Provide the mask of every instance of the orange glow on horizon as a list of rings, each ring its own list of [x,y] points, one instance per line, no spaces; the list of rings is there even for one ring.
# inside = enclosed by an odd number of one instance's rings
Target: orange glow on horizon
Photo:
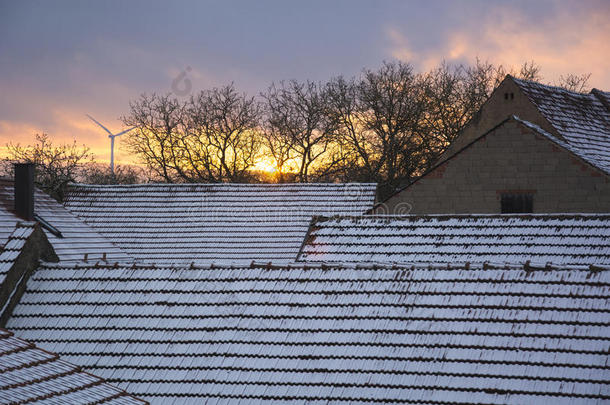
[[[260,160],[253,166],[253,170],[255,171],[259,171],[264,172],[270,174],[274,174],[278,172],[278,169],[276,163],[271,159],[267,157],[264,157],[264,158]]]

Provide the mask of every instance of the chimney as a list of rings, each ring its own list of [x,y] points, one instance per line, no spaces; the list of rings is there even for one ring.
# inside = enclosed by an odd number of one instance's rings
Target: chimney
[[[14,183],[14,191],[15,213],[21,218],[28,221],[34,220],[34,175],[35,165],[31,163],[25,163],[23,164],[15,164],[14,169],[15,176]]]

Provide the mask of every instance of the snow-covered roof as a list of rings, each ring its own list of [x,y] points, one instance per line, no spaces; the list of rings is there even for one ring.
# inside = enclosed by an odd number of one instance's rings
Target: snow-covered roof
[[[538,109],[565,142],[569,145],[571,150],[576,151],[579,156],[586,156],[587,160],[610,175],[610,93],[594,89],[591,93],[586,94],[569,91],[565,89],[534,82],[513,78],[514,81],[528,98]]]
[[[18,257],[26,242],[35,229],[35,222],[20,221],[16,225],[12,232],[8,237],[4,245],[0,247],[0,285],[1,287],[9,271]]]
[[[192,404],[225,402],[360,403],[387,402],[398,403],[586,403],[610,401],[608,351],[610,344],[610,269],[599,266],[543,267],[483,264],[457,265],[399,265],[295,264],[275,265],[256,262],[248,266],[209,265],[180,268],[110,265],[44,264],[32,277],[7,326],[22,337],[60,354],[63,358],[154,404]]]
[[[295,260],[313,215],[359,215],[372,207],[375,199],[376,184],[156,184],[109,186],[75,185],[70,187],[65,205],[69,210],[137,260],[158,263],[205,263],[216,260],[249,262],[253,259],[291,261]]]
[[[404,262],[423,261],[441,263],[499,261],[519,263],[530,262],[564,264],[610,264],[610,214],[511,214],[491,215],[476,214],[472,215],[437,215],[317,217],[313,222],[299,256],[298,261],[345,262]]]
[[[62,360],[55,354],[36,347],[32,343],[15,337],[11,332],[0,328],[0,404],[24,404],[33,402],[43,404],[95,404],[102,403],[112,405],[145,404],[145,402],[129,395],[124,391],[107,384],[100,378],[82,371],[79,367]]]
[[[35,196],[35,213],[48,223],[61,232],[62,236],[58,236],[48,230],[44,229],[46,235],[60,260],[65,261],[83,260],[86,253],[88,258],[92,260],[101,259],[105,254],[108,261],[134,261],[131,257],[72,214],[59,203],[42,191],[36,189]],[[14,189],[12,180],[0,179],[0,246],[4,245],[20,220],[14,213]]]

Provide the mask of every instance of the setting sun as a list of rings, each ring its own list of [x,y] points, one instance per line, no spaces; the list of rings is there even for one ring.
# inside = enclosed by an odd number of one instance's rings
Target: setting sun
[[[264,158],[264,159],[256,163],[253,168],[256,171],[260,171],[265,172],[270,174],[275,173],[279,170],[278,169],[274,161],[270,159],[266,158]]]

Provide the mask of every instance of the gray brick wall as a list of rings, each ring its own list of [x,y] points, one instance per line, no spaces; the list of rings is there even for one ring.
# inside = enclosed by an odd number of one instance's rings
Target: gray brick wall
[[[444,163],[412,185],[389,199],[376,209],[377,213],[447,214],[452,213],[500,213],[500,193],[507,191],[531,191],[534,196],[534,213],[572,212],[610,212],[610,177],[604,174],[515,120],[508,120],[483,138]]]

